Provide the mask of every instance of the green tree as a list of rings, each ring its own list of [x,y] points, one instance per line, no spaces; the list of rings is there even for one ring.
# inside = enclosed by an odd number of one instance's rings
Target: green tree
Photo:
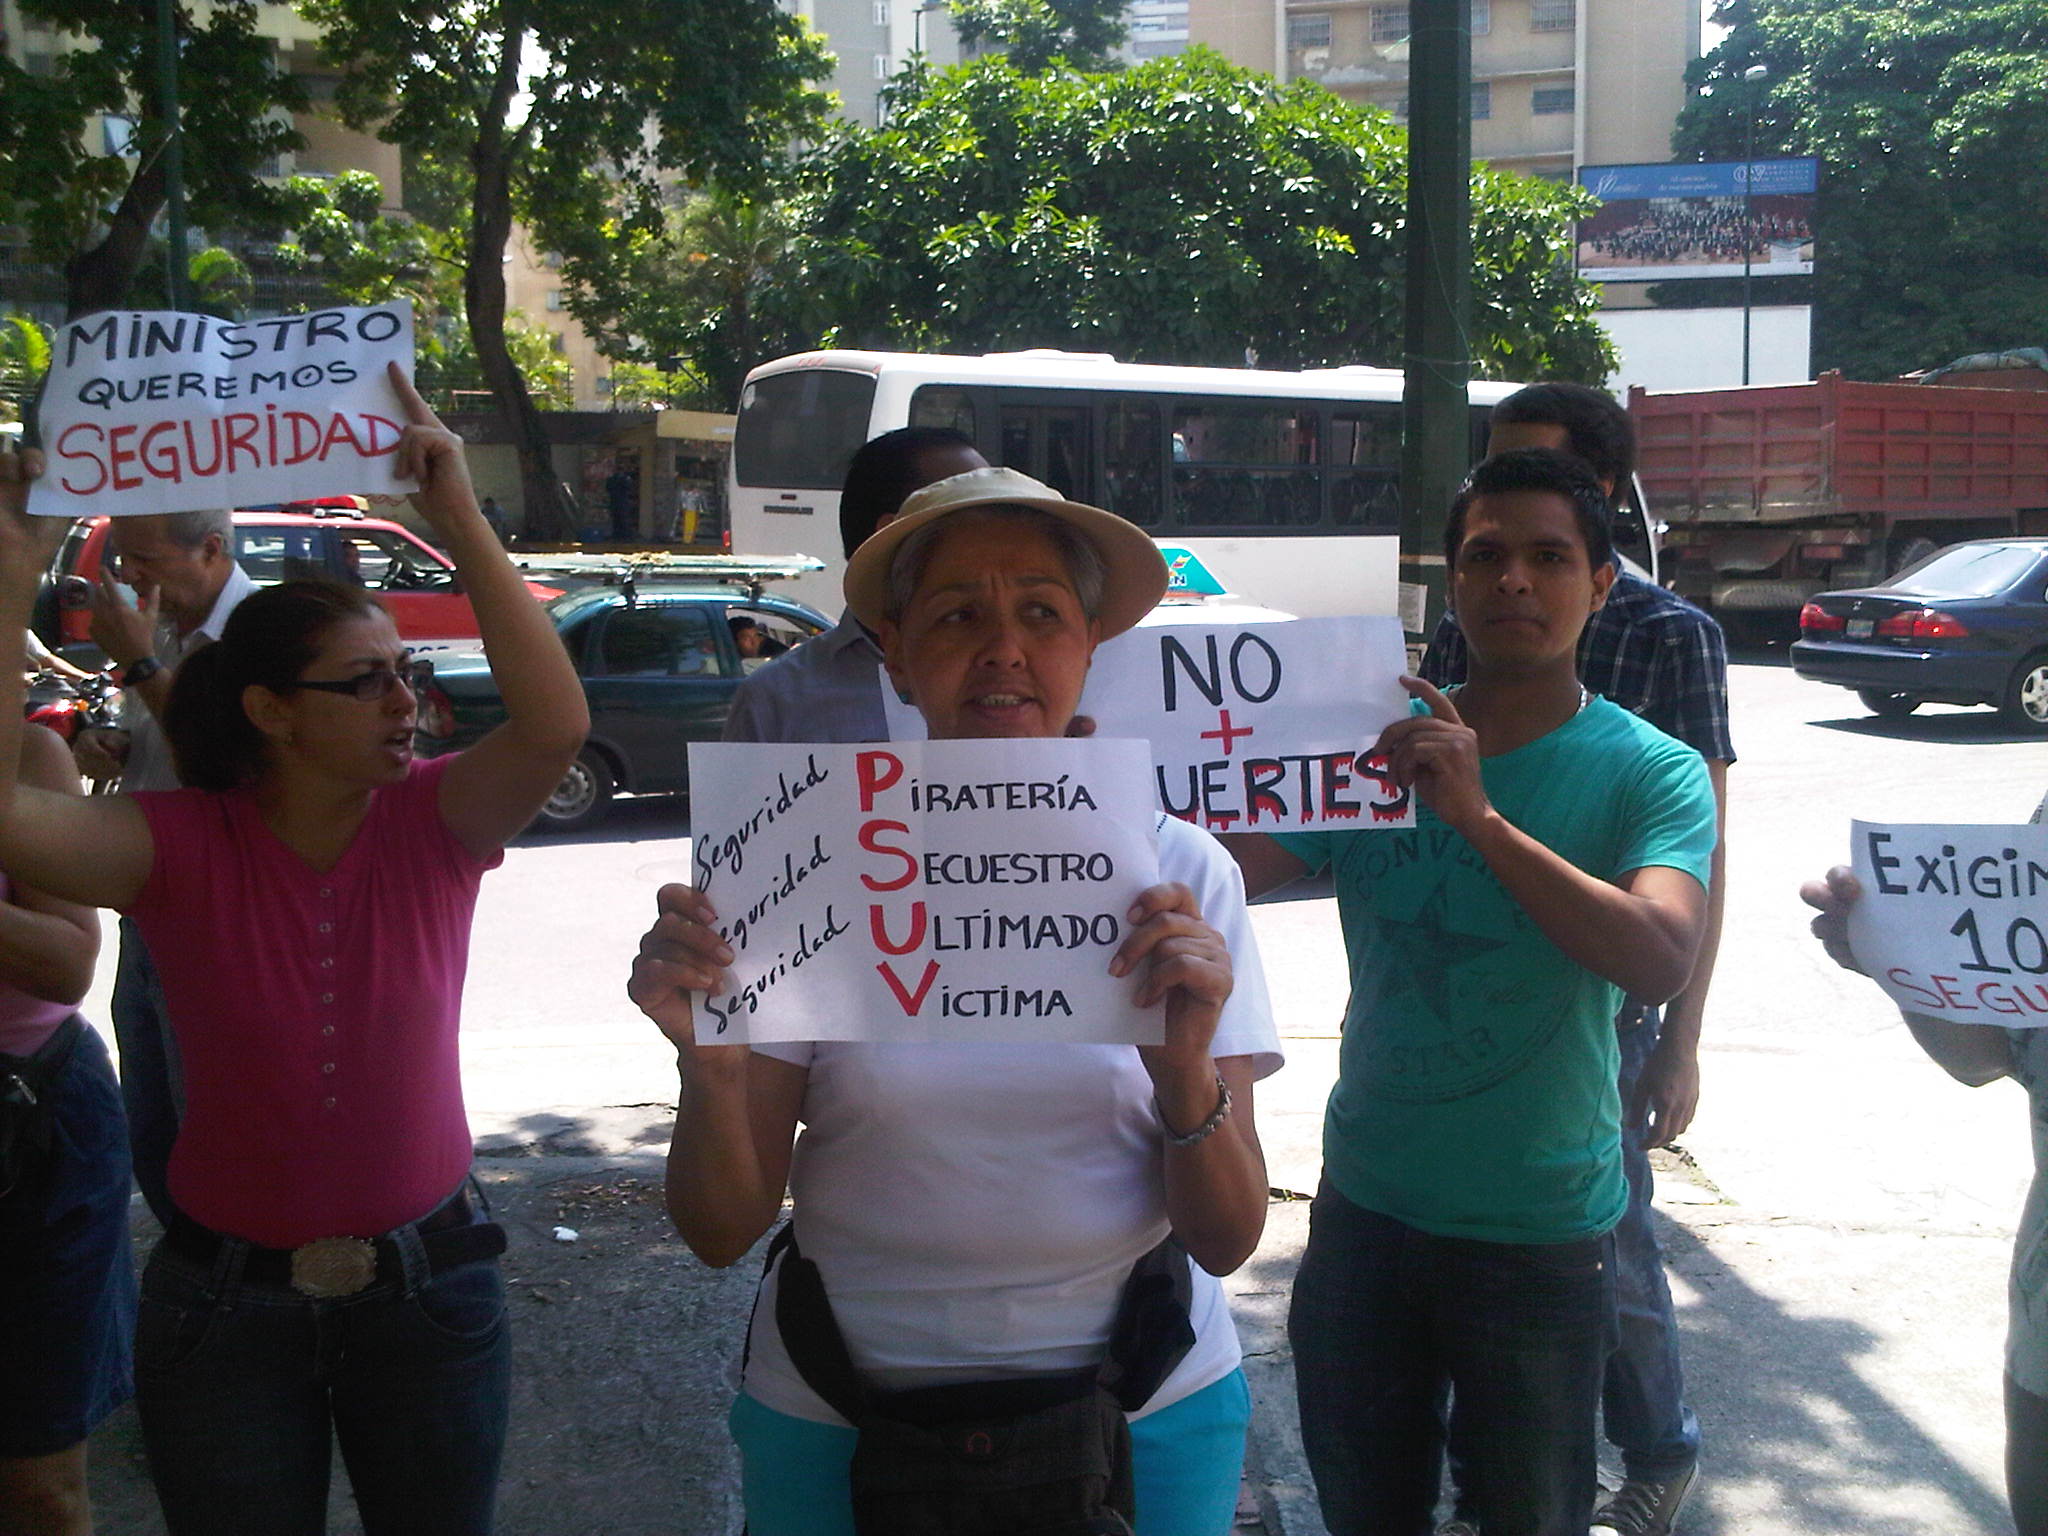
[[[951,12],[956,33],[968,48],[1000,48],[1015,66],[1028,73],[1040,72],[1057,57],[1080,69],[1098,70],[1116,67],[1115,52],[1127,38],[1124,0],[952,0]]]
[[[151,246],[151,230],[165,203],[164,128],[157,82],[155,7],[130,0],[18,0],[23,20],[46,24],[66,46],[33,72],[0,54],[0,222],[26,229],[33,256],[63,269],[69,315],[122,306]],[[306,106],[300,83],[274,68],[271,41],[258,35],[256,0],[213,0],[208,6],[180,5],[176,12],[183,94],[181,116],[188,209],[194,226],[220,230],[272,218],[276,200],[259,176],[266,161],[302,143],[286,114]],[[132,153],[105,153],[96,121],[101,113],[133,121]]]
[[[23,420],[29,399],[49,367],[51,347],[48,331],[31,317],[21,313],[0,314],[0,423],[17,423]]]
[[[607,355],[626,363],[648,365],[669,376],[685,371],[695,379],[695,393],[731,408],[747,371],[764,358],[808,346],[810,338],[763,320],[757,312],[759,297],[786,256],[790,233],[787,210],[771,200],[716,187],[693,196],[652,229],[613,219],[565,239],[564,266],[570,309]]]
[[[515,214],[529,218],[544,243],[555,250],[597,226],[659,228],[668,184],[718,177],[740,186],[822,118],[823,99],[810,84],[829,70],[817,41],[769,0],[460,0],[430,7],[413,0],[302,0],[304,13],[324,27],[327,52],[348,70],[336,99],[346,121],[375,129],[392,142],[466,164],[472,176],[464,222],[464,305],[474,354],[519,449],[528,515],[547,538],[573,537],[574,518],[553,468],[544,428],[507,343],[503,255]]]
[[[1398,362],[1401,342],[1406,135],[1385,112],[1355,108],[1308,81],[1282,87],[1200,49],[1120,71],[1087,75],[1059,67],[1034,76],[992,56],[935,76],[906,76],[886,129],[845,128],[821,151],[791,209],[797,232],[756,299],[757,325],[840,345],[966,351],[1041,346],[1110,351],[1123,360],[1240,366],[1250,350],[1267,367]],[[1612,353],[1594,318],[1595,296],[1568,264],[1573,219],[1591,203],[1576,189],[1474,167],[1475,369],[1481,376],[1604,379]]]
[[[1699,92],[1681,115],[1673,146],[1681,158],[1742,159],[1750,91],[1755,90],[1757,154],[1815,154],[1821,161],[1814,275],[1757,284],[1758,299],[1812,298],[1815,364],[1869,379],[1936,364],[1970,351],[2041,342],[2048,323],[2048,9],[2037,0],[1736,0],[1716,10],[1727,37],[1688,72]],[[1688,285],[1687,301],[1718,298],[1727,286]],[[1770,72],[1761,88],[1744,85],[1742,71],[1761,62]]]

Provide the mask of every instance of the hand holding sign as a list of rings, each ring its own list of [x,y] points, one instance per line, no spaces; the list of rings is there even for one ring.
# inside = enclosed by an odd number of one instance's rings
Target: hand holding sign
[[[1385,756],[1396,784],[1412,789],[1450,828],[1468,837],[1491,810],[1481,779],[1477,735],[1462,719],[1449,697],[1420,677],[1404,675],[1400,681],[1410,694],[1428,705],[1432,714],[1398,720],[1383,731],[1368,756]]]
[[[1819,913],[1810,923],[1811,931],[1831,958],[1843,968],[1862,974],[1864,970],[1850,948],[1848,934],[1850,912],[1862,895],[1862,887],[1849,866],[1831,867],[1822,879],[1803,883],[1800,898]]]
[[[409,497],[413,506],[445,539],[455,521],[471,515],[481,520],[461,438],[446,427],[418,393],[396,360],[387,363],[387,375],[406,419],[394,456],[394,473],[400,480],[416,480],[420,488]]]
[[[48,570],[57,548],[70,526],[68,521],[29,518],[26,510],[31,487],[45,473],[44,455],[36,449],[20,451],[0,450],[0,579],[13,585],[19,576],[34,586]]]
[[[1235,985],[1230,956],[1221,935],[1204,920],[1194,893],[1182,884],[1163,884],[1144,890],[1128,914],[1132,929],[1109,964],[1110,975],[1121,978],[1148,966],[1135,1003],[1143,1009],[1165,1003],[1164,1042],[1157,1046],[1139,1045],[1140,1057],[1160,1088],[1192,1071],[1205,1091],[1214,1076],[1210,1048],[1223,1008]]]
[[[733,963],[733,951],[719,938],[717,913],[706,896],[684,884],[667,884],[657,892],[658,919],[641,940],[627,987],[629,999],[657,1024],[695,1078],[712,1071],[743,1070],[746,1043],[701,1045],[696,1042],[690,991],[716,995],[726,988],[724,967]]]

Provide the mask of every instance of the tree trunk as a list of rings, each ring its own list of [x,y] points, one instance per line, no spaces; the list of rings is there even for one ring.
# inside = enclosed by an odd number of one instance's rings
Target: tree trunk
[[[146,252],[151,229],[164,204],[166,192],[161,148],[142,160],[115,210],[108,216],[106,232],[97,244],[77,251],[65,264],[66,320],[124,305]],[[160,121],[145,115],[142,121]]]
[[[517,85],[524,25],[515,8],[510,6],[491,98],[479,114],[477,136],[471,152],[475,181],[464,287],[468,323],[478,364],[511,433],[520,464],[528,535],[547,542],[571,542],[577,537],[575,510],[553,466],[551,449],[540,414],[507,347],[504,332],[507,303],[503,261],[511,226],[511,174],[521,147],[519,134],[508,133],[506,119]]]

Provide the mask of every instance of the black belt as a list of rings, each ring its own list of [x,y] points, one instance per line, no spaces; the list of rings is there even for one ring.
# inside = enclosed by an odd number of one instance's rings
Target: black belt
[[[398,1241],[391,1234],[371,1240],[354,1237],[324,1237],[293,1249],[263,1247],[207,1229],[180,1213],[174,1214],[162,1242],[174,1254],[200,1264],[212,1264],[231,1242],[244,1247],[241,1277],[251,1283],[287,1287],[311,1297],[332,1298],[354,1295],[377,1283],[400,1281],[405,1271]],[[504,1253],[507,1243],[503,1228],[495,1223],[477,1221],[465,1189],[413,1225],[430,1274]]]

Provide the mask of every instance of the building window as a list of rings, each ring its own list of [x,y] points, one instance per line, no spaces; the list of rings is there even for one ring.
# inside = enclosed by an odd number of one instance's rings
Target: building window
[[[111,156],[126,157],[137,155],[139,150],[135,143],[136,121],[131,117],[113,114],[102,116],[102,126],[104,153]]]
[[[1556,87],[1537,87],[1532,91],[1531,110],[1533,115],[1567,115],[1575,112],[1575,87],[1571,86]]]
[[[559,312],[565,308],[563,289],[551,289],[546,292],[545,304],[546,309],[551,312]]]
[[[890,64],[889,55],[882,53],[873,54],[872,65],[873,78],[877,80],[888,80],[890,72]]]
[[[1531,0],[1530,11],[1531,32],[1573,31],[1576,23],[1576,0]]]
[[[1491,113],[1491,82],[1477,82],[1472,85],[1470,97],[1470,117],[1475,121],[1490,119]]]
[[[878,27],[887,27],[890,23],[890,0],[874,0],[872,11],[874,25]]]
[[[1332,40],[1332,22],[1329,14],[1308,14],[1288,17],[1288,42],[1290,50],[1329,47]]]
[[[1405,5],[1376,5],[1371,9],[1369,39],[1373,44],[1386,44],[1400,42],[1410,34],[1409,7]]]
[[[1471,0],[1470,11],[1470,34],[1475,37],[1485,36],[1490,33],[1491,13],[1491,0]]]

